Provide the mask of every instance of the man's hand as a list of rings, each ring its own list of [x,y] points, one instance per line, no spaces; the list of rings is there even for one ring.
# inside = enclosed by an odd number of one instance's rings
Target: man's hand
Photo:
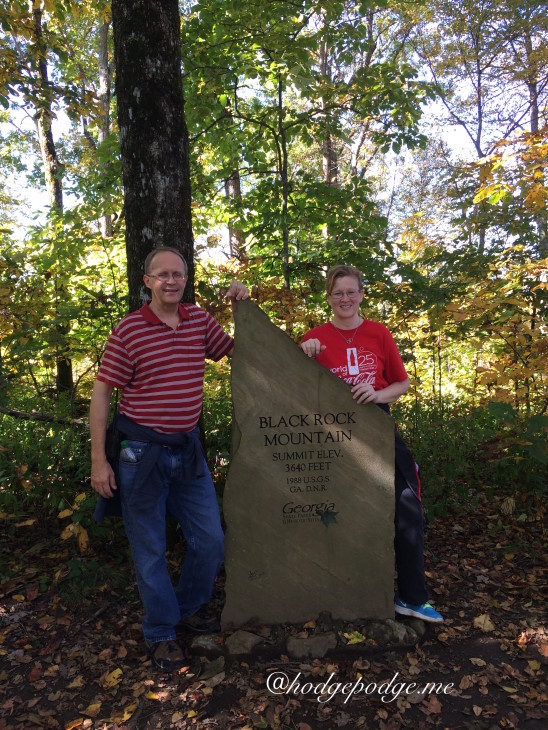
[[[111,498],[115,495],[113,493],[117,488],[114,473],[106,458],[104,461],[92,461],[91,478],[91,485],[97,493],[106,498]]]
[[[225,294],[224,298],[229,300],[236,301],[247,299],[250,297],[250,293],[246,286],[242,283],[234,279],[231,283],[229,288]]]
[[[301,349],[305,352],[308,357],[314,358],[326,349],[326,346],[321,344],[318,339],[310,339],[300,344]]]

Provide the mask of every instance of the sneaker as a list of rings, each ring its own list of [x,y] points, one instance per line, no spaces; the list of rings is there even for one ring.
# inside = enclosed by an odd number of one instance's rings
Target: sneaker
[[[179,669],[186,665],[187,661],[183,650],[177,642],[173,641],[162,641],[155,643],[146,642],[149,655],[156,666],[161,669],[167,671],[174,671]]]
[[[203,612],[199,611],[193,615],[181,620],[179,625],[184,628],[193,633],[200,634],[218,633],[221,629],[220,620],[214,615],[208,615]]]
[[[442,623],[444,619],[428,602],[421,605],[415,605],[409,604],[397,598],[395,602],[395,612],[397,614],[415,617],[427,622]]]

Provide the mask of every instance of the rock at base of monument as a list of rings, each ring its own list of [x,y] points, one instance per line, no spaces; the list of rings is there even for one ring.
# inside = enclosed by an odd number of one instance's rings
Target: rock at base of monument
[[[337,646],[337,638],[334,632],[330,632],[325,634],[320,634],[306,638],[290,637],[287,642],[287,648],[288,654],[294,658],[323,658],[329,650],[334,650]]]

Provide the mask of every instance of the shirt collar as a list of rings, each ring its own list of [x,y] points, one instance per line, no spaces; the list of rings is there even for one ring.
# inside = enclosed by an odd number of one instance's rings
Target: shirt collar
[[[150,307],[148,300],[140,309],[139,311],[143,317],[146,321],[152,324],[162,324],[162,322]],[[186,320],[190,319],[189,313],[185,304],[179,303],[178,305],[179,315],[181,320]]]

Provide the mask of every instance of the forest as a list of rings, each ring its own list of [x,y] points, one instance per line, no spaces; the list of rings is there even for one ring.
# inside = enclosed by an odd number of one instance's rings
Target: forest
[[[91,488],[88,419],[90,394],[108,336],[122,316],[143,303],[142,265],[153,245],[178,245],[191,265],[185,297],[206,309],[230,332],[232,311],[221,296],[233,278],[244,282],[269,318],[295,340],[328,318],[324,273],[337,262],[355,265],[366,282],[363,316],[384,322],[393,333],[411,378],[411,390],[392,410],[421,468],[425,509],[431,522],[488,506],[495,514],[493,540],[508,518],[521,529],[538,519],[546,487],[548,249],[548,19],[545,3],[534,0],[184,0],[111,0],[16,0],[0,3],[0,511],[10,537],[30,528],[61,540],[65,563],[52,576],[36,578],[40,594],[62,584],[68,597],[91,595],[103,584],[100,541],[116,540],[118,527],[93,523],[95,496]],[[231,427],[230,363],[207,363],[202,423],[209,461],[220,501],[230,457]],[[185,100],[167,126],[158,125],[163,103],[172,103],[169,84],[180,72]],[[130,38],[142,36],[158,40],[166,64],[153,78],[149,59]],[[0,578],[11,581],[18,568],[7,554],[0,557]],[[149,210],[138,201],[135,190],[154,188]],[[145,147],[150,170],[134,162]],[[170,6],[172,35],[163,31]],[[129,133],[134,112],[142,126]],[[149,172],[160,161],[161,180]]]

